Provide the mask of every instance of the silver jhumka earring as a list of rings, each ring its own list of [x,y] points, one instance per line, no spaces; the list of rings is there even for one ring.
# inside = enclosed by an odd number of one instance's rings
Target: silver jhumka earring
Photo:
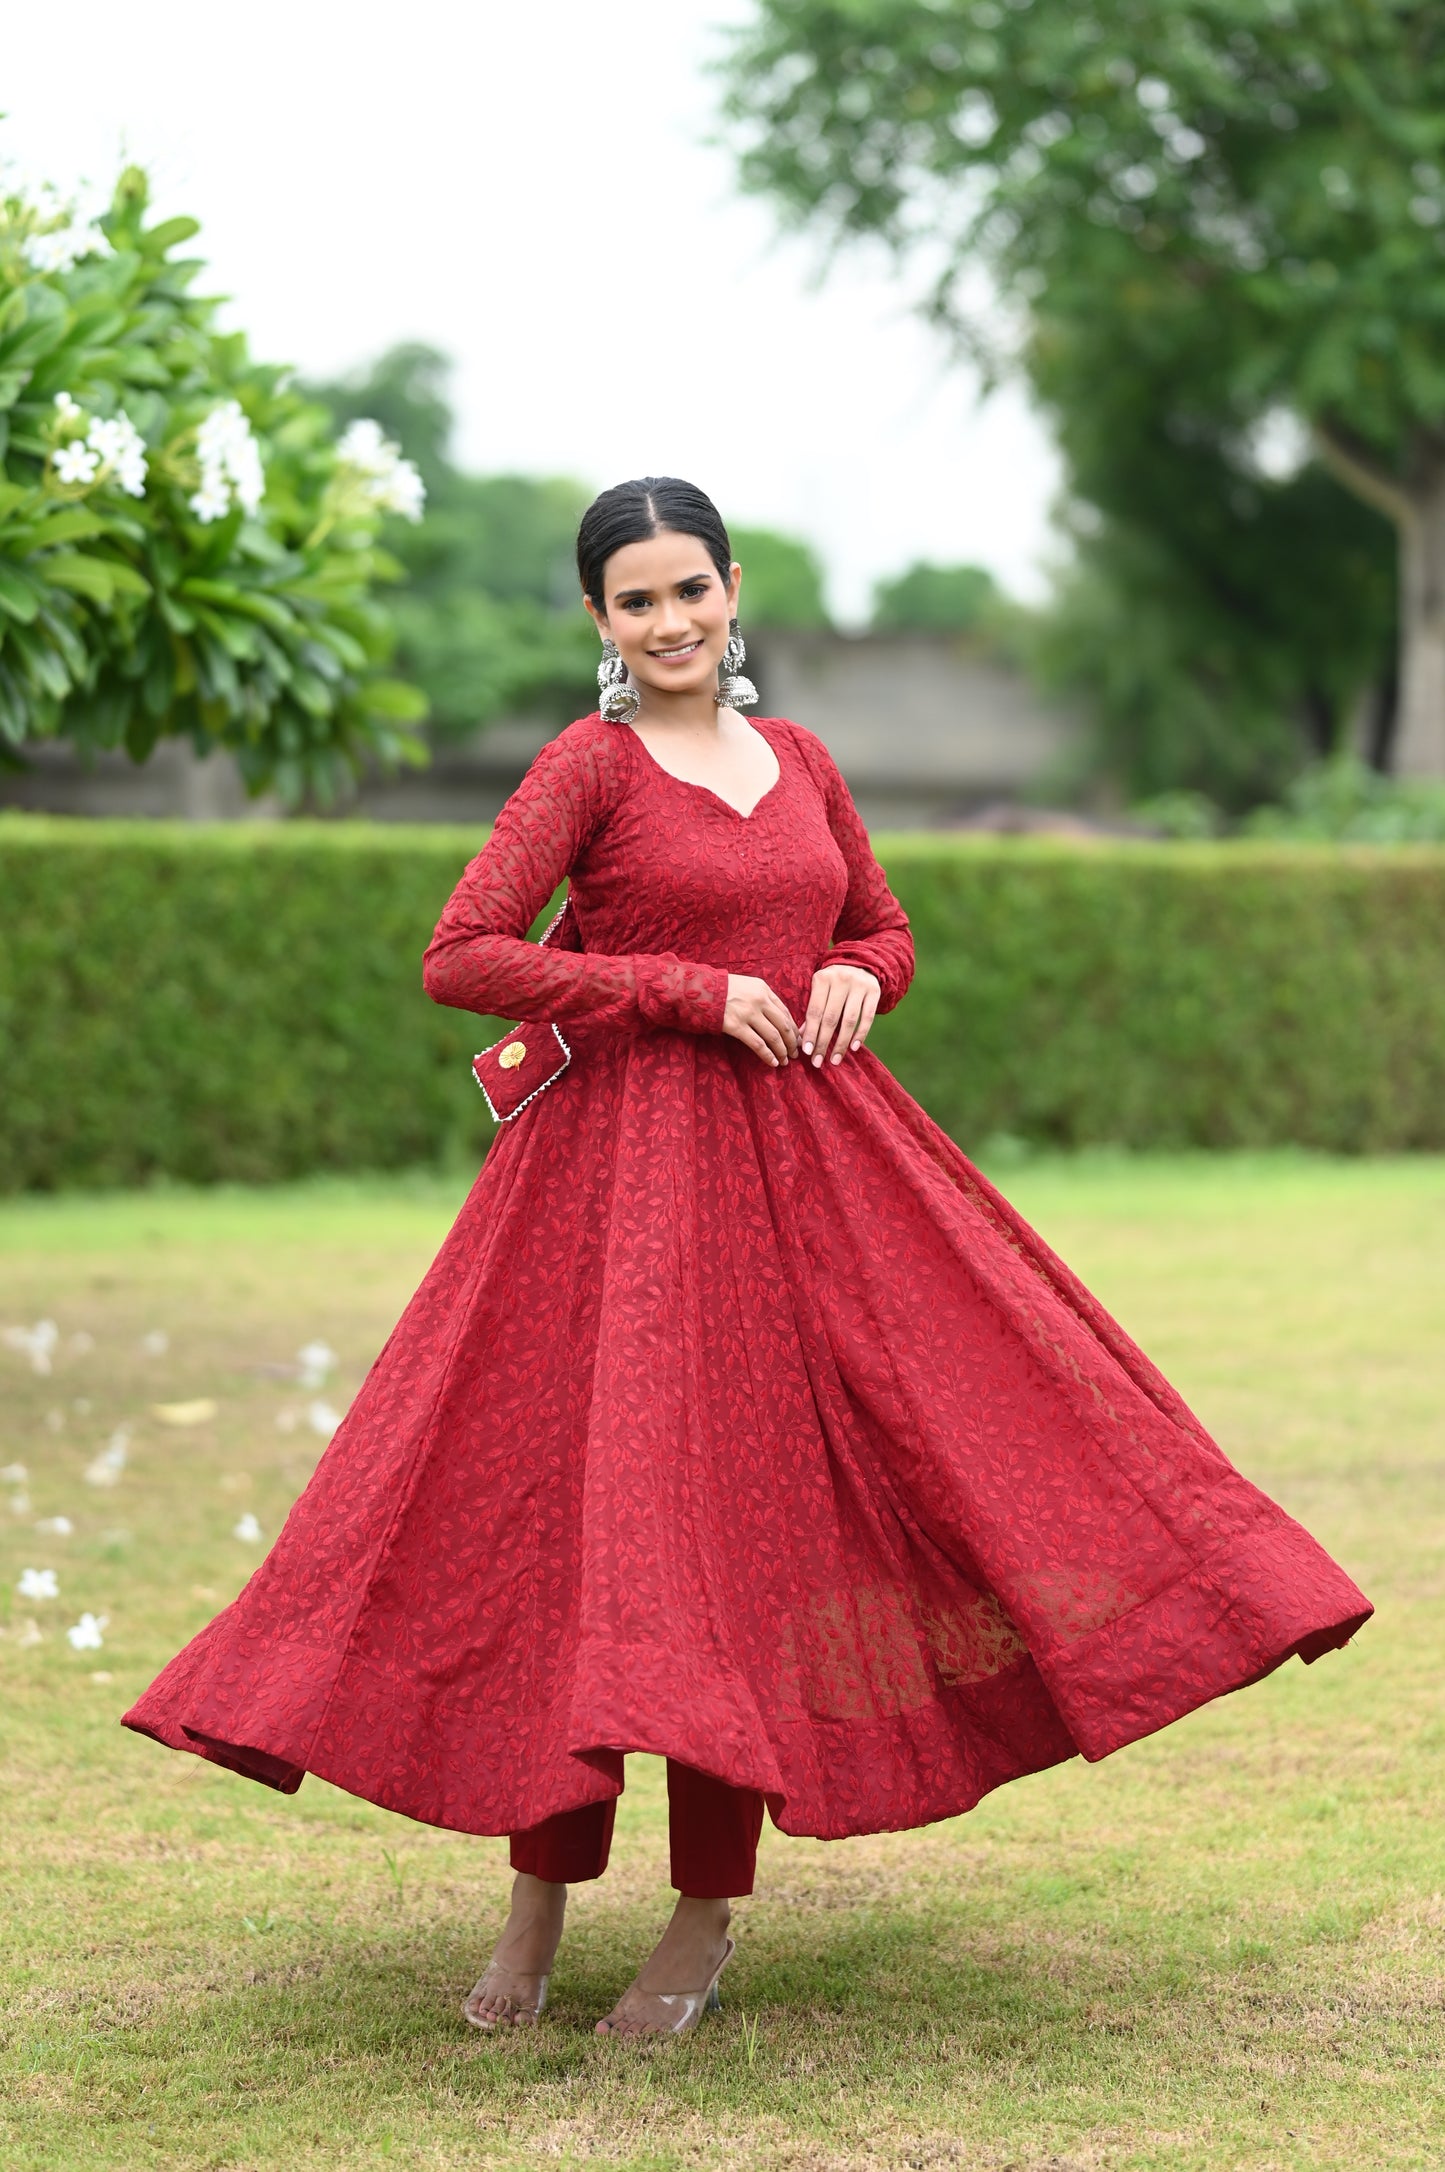
[[[714,698],[718,705],[739,708],[757,703],[759,696],[756,687],[739,669],[746,659],[746,650],[737,618],[730,620],[729,638],[720,665],[722,680]]]
[[[628,679],[627,670],[616,644],[609,638],[605,638],[597,676],[600,697],[599,713],[606,722],[629,723],[635,719],[641,707],[640,696]]]

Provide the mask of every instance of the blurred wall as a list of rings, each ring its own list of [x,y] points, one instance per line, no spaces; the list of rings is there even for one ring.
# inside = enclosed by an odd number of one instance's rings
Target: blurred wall
[[[817,732],[833,752],[869,827],[924,827],[960,819],[985,803],[1017,799],[1065,755],[1080,726],[1070,713],[1043,700],[1023,675],[949,636],[771,632],[750,640],[747,670],[760,686],[760,713],[790,717]],[[274,802],[248,802],[232,761],[221,754],[198,760],[187,743],[167,742],[139,769],[122,756],[105,756],[87,769],[63,745],[35,749],[28,773],[0,774],[0,805],[83,815],[167,815],[195,819],[231,819],[276,813]],[[555,726],[518,720],[493,725],[468,740],[438,744],[429,769],[369,779],[346,811],[380,821],[490,822]]]

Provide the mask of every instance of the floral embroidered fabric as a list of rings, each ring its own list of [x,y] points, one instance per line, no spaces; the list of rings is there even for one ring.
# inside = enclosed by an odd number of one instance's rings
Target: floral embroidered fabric
[[[575,1053],[571,1069],[500,1134],[459,1218],[269,1555],[237,1600],[172,1662],[126,1717],[130,1726],[289,1791],[308,1770],[408,1816],[477,1833],[511,1832],[618,1790],[625,1751],[651,1751],[765,1796],[783,1830],[826,1837],[913,1826],[964,1810],[998,1784],[1078,1753],[1097,1759],[1299,1654],[1308,1660],[1345,1641],[1371,1611],[1363,1595],[1300,1526],[1236,1472],[1172,1389],[1081,1285],[866,1050],[837,1067],[770,1069],[720,1031],[728,971],[765,977],[801,1020],[814,970],[829,956],[866,966],[895,1005],[913,972],[910,933],[827,750],[799,726],[762,720],[781,773],[749,817],[661,769],[633,732],[592,717],[545,748],[456,889],[426,957],[426,984],[437,1000],[495,1016],[557,1019]],[[527,943],[525,930],[567,876],[581,948]]]

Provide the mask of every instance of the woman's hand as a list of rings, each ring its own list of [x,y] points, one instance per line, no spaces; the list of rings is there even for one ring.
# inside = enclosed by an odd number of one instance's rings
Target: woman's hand
[[[787,1007],[763,980],[754,977],[729,974],[722,1032],[740,1040],[771,1067],[779,1067],[798,1054],[798,1033]]]
[[[803,1056],[810,1057],[814,1067],[822,1067],[831,1045],[833,1064],[841,1063],[845,1054],[862,1047],[875,1017],[881,993],[880,982],[872,973],[848,964],[822,967],[813,977],[808,1011],[801,1034]]]

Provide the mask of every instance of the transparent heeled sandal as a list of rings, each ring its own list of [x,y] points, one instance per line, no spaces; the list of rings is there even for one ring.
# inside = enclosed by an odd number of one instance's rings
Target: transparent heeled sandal
[[[653,2037],[681,2035],[696,2027],[704,2012],[715,2012],[721,2009],[719,1978],[736,1951],[735,1940],[727,1938],[723,1955],[708,1984],[701,1991],[671,1994],[643,1993],[657,2007],[663,2009],[665,2017],[659,2025],[634,2028],[607,2027],[603,2034],[632,2041]]]
[[[494,1962],[487,1970],[469,1995],[462,2008],[463,2017],[471,2026],[484,2030],[536,2025],[545,2007],[550,1975],[511,1971]],[[530,2001],[519,1999],[510,1992],[502,1992],[499,1984],[493,1989],[488,1982],[495,1974],[515,1982],[536,1984],[535,1997]],[[473,2003],[481,1997],[499,1994],[508,2001],[503,2011],[486,2016],[473,2012]]]

